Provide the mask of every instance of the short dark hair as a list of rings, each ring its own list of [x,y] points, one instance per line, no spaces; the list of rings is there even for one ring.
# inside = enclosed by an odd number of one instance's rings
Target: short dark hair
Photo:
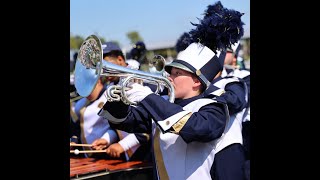
[[[125,61],[125,58],[122,51],[113,50],[115,51],[111,51],[108,53],[103,54],[103,60],[106,56],[111,57],[115,57],[115,58],[119,56],[121,56]]]

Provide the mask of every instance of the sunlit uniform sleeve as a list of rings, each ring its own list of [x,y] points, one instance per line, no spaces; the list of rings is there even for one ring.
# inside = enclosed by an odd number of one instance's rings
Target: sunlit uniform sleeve
[[[144,132],[151,133],[151,117],[164,133],[174,133],[178,134],[187,142],[197,141],[204,142],[211,141],[221,136],[224,130],[226,122],[226,116],[223,105],[219,103],[212,103],[202,107],[198,112],[191,113],[193,112],[184,109],[179,105],[170,102],[158,95],[150,94],[145,99],[140,102],[139,106],[135,107],[126,105],[121,102],[107,102],[103,109],[103,113],[99,112],[99,115],[104,117],[109,120],[111,127],[127,131],[128,132]]]
[[[204,142],[208,142],[220,137],[224,130],[226,123],[227,116],[223,104],[217,103],[211,103],[204,106],[200,108],[198,112],[192,112],[188,110],[183,110],[183,108],[179,105],[171,103],[159,96],[154,94],[149,94],[145,99],[141,101],[141,105],[146,109],[156,123],[164,133],[170,132],[178,134],[188,143],[194,141]]]
[[[234,114],[241,111],[241,110],[247,106],[246,93],[246,85],[244,82],[238,81],[240,82],[234,82],[230,83],[225,86],[225,93],[221,95],[226,101],[229,109],[230,115]]]
[[[232,76],[237,77],[243,80],[244,80],[245,84],[246,83],[248,94],[248,100],[249,98],[248,102],[249,102],[247,105],[248,108],[250,105],[250,71],[246,70],[238,70],[238,69],[233,71],[229,74],[228,75],[228,76]]]
[[[219,78],[215,81],[213,85],[222,89],[224,89],[225,92],[221,95],[225,100],[228,106],[229,111],[230,115],[236,114],[237,113],[241,111],[248,106],[248,93],[247,86],[244,80],[240,78],[232,76],[228,76],[223,78]]]

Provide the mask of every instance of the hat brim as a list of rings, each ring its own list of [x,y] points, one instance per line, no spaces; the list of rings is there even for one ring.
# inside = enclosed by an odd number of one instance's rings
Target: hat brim
[[[176,62],[173,62],[165,66],[165,71],[169,73],[170,75],[171,71],[172,66],[173,67],[184,70],[189,72],[194,73],[194,72],[184,65]]]

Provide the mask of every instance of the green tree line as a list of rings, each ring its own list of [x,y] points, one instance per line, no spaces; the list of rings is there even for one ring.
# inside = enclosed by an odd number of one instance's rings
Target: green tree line
[[[87,37],[83,37],[78,35],[72,35],[70,32],[70,49],[79,49],[81,46],[83,42]],[[143,40],[137,31],[131,31],[126,34],[127,38],[130,40],[131,44],[134,44],[139,41],[143,41]],[[95,33],[96,36],[100,39],[101,43],[107,42],[105,38],[100,36]],[[113,42],[120,46],[119,42],[115,40],[107,40]]]

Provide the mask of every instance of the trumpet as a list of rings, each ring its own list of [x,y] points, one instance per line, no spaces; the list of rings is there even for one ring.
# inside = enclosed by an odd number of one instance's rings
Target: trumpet
[[[160,90],[163,86],[168,88],[169,94],[169,101],[174,103],[175,96],[174,89],[172,85],[168,79],[162,75],[131,69],[108,62],[103,60],[103,53],[100,39],[96,35],[91,35],[85,39],[80,48],[76,64],[75,71],[75,87],[79,95],[83,97],[86,97],[90,95],[94,89],[97,83],[100,76],[109,76],[120,77],[119,85],[111,85],[107,88],[106,93],[108,101],[118,101],[122,100],[125,104],[136,105],[136,102],[131,102],[127,97],[125,91],[129,89],[128,84],[133,81],[141,81],[145,83],[152,84],[156,85],[157,89],[154,93],[158,94]],[[155,59],[159,59],[158,55]],[[161,67],[157,67],[158,69]]]

